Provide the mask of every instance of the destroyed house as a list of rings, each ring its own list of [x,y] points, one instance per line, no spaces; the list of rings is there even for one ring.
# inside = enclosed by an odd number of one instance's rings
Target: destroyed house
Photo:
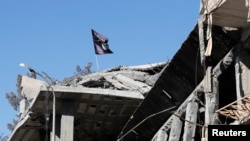
[[[249,70],[250,66],[249,57],[250,40],[249,19],[250,11],[249,0],[202,0],[201,4],[200,17],[193,29],[171,60],[161,63],[130,67],[116,67],[105,71],[69,78],[63,83],[51,83],[48,88],[48,83],[24,76],[18,76],[19,87],[21,92],[26,96],[26,100],[21,101],[23,106],[20,107],[20,120],[9,139],[10,141],[35,139],[39,141],[48,138],[53,141],[68,140],[76,140],[93,141],[97,140],[108,141],[114,140],[121,141],[157,141],[182,140],[187,141],[194,140],[198,141],[203,140],[207,140],[207,126],[224,124],[233,125],[249,124],[250,107]],[[53,93],[55,97],[55,108],[53,108]],[[50,119],[46,121],[45,114]]]

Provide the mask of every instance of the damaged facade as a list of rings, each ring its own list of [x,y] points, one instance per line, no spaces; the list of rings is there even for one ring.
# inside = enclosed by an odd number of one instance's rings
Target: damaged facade
[[[20,103],[19,122],[16,126],[9,139],[11,141],[15,141],[19,140],[30,141],[34,140],[39,141],[49,140],[60,141],[80,140],[89,141],[99,140],[106,141],[115,140],[122,129],[126,122],[131,116],[140,103],[148,93],[153,86],[167,62],[160,63],[137,66],[120,66],[99,72],[91,73],[84,75],[78,75],[65,79],[63,82],[55,81],[47,75],[45,75],[35,72],[44,79],[44,81],[27,76],[18,75],[18,88],[23,97],[22,101]]]
[[[249,38],[250,32],[249,26],[250,12],[250,0],[202,0],[201,5],[200,16],[194,28],[174,56],[169,62],[133,67],[118,67],[104,71],[81,76],[74,77],[67,79],[62,83],[58,83],[49,85],[45,82],[24,76],[19,76],[18,79],[20,91],[27,98],[21,102],[20,111],[20,120],[9,139],[9,141],[23,140],[44,140],[47,138],[54,141],[67,140],[76,140],[93,141],[97,140],[108,141],[112,140],[127,141],[155,141],[182,140],[186,141],[195,140],[207,140],[207,125],[230,124],[238,125],[241,124],[249,124],[250,110],[250,90],[249,83],[250,67],[249,56],[250,42]],[[53,108],[53,93],[55,95],[56,109]],[[53,115],[56,115],[54,125],[53,122]],[[49,120],[46,121],[45,114]]]

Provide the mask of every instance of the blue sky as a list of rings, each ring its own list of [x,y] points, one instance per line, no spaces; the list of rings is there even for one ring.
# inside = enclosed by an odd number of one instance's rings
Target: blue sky
[[[200,1],[196,0],[169,1],[165,0],[156,0],[152,1],[138,0],[107,0],[103,1],[91,0],[76,0],[72,1],[60,0],[55,0],[51,1],[47,0],[38,1],[30,0],[0,0],[0,63],[1,67],[0,94],[1,113],[0,122],[0,134],[10,135],[10,133],[7,128],[7,123],[11,123],[17,113],[10,105],[5,97],[6,92],[16,92],[17,74],[27,75],[27,70],[18,66],[22,62],[27,64],[39,72],[43,71],[52,77],[61,80],[74,75],[75,69],[77,65],[83,68],[90,62],[93,62],[92,71],[99,71],[118,66],[130,66],[154,63],[170,60],[185,40],[194,27],[198,19],[199,13]],[[115,53],[96,56],[94,52],[91,30],[91,28],[109,38],[109,47]]]

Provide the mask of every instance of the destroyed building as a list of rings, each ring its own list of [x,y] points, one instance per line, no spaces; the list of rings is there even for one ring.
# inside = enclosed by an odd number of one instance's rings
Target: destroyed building
[[[113,140],[122,141],[150,141],[183,140],[187,141],[194,140],[207,140],[207,126],[221,124],[236,125],[249,124],[250,110],[249,68],[250,63],[249,54],[250,42],[249,38],[250,0],[202,0],[201,4],[200,17],[190,34],[170,61],[161,63],[130,67],[117,67],[100,72],[69,78],[63,83],[49,83],[25,76],[19,75],[18,78],[19,89],[26,99],[21,100],[20,115],[20,120],[10,137],[8,141],[25,140],[33,140],[40,141],[47,139],[55,141],[65,140],[69,141],[73,140],[96,141],[94,140],[109,141]]]
[[[55,81],[48,76],[37,72],[35,73],[48,81],[44,81],[27,76],[18,75],[18,87],[20,92],[24,97],[20,104],[20,119],[9,140],[13,141],[22,140],[28,141],[29,140],[43,141],[48,139],[53,140],[82,140],[86,141],[101,140],[106,141],[115,140],[124,126],[135,110],[153,86],[167,62],[137,66],[120,66],[99,72],[91,73],[84,75],[77,75],[66,79],[62,82]]]

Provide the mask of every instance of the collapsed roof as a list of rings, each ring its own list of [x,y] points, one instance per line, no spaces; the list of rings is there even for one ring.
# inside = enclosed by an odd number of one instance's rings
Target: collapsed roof
[[[53,82],[46,82],[26,76],[18,75],[18,90],[25,99],[20,102],[19,121],[11,135],[8,141],[25,140],[33,139],[37,140],[41,140],[42,134],[52,130],[51,121],[45,121],[45,115],[50,115],[49,119],[52,119],[53,107],[53,94],[56,100],[56,107],[55,109],[57,117],[60,117],[64,111],[63,104],[66,101],[73,101],[73,107],[72,111],[74,116],[74,140],[83,140],[88,141],[99,140],[108,141],[116,139],[126,122],[137,107],[147,94],[159,76],[163,67],[169,63],[166,62],[137,66],[120,66],[103,71],[84,75],[76,75],[66,79],[62,82],[54,81],[50,79]],[[57,136],[60,137],[59,133],[56,132]],[[50,76],[46,75],[47,79]],[[57,121],[56,124],[61,123]]]

